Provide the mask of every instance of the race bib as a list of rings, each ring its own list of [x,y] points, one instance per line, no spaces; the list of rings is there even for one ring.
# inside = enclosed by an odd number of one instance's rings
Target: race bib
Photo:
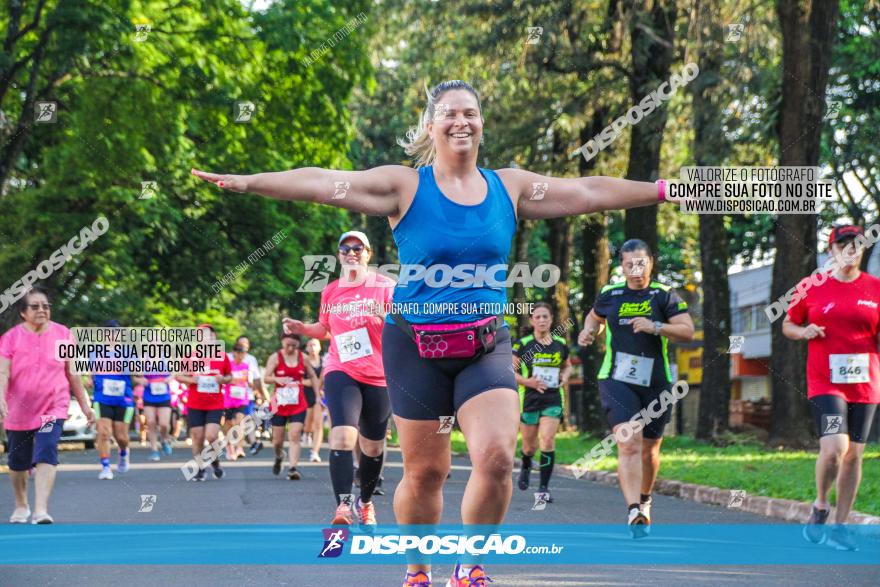
[[[652,358],[627,354],[618,351],[615,355],[615,369],[612,378],[618,381],[643,386],[649,386],[650,384],[654,359]]]
[[[150,382],[150,393],[155,396],[167,395],[168,391],[167,384],[163,382]]]
[[[539,380],[546,384],[548,388],[558,388],[560,380],[559,381],[560,367],[533,366],[532,371],[532,375]]]
[[[869,364],[869,353],[862,353],[860,354],[833,354],[829,355],[829,361],[831,372],[831,382],[847,384],[854,383],[867,383],[870,381]]]
[[[203,393],[219,393],[219,384],[214,376],[199,376],[197,380],[197,391]]]
[[[247,398],[247,388],[243,386],[230,386],[230,398],[241,400]]]
[[[368,333],[366,328],[360,328],[334,336],[341,363],[347,362],[363,357],[372,355],[373,353]]]
[[[276,392],[279,405],[295,405],[299,403],[299,386],[296,382],[284,387],[277,387]]]
[[[126,386],[126,381],[105,379],[103,383],[103,395],[110,396],[119,397],[124,395]]]

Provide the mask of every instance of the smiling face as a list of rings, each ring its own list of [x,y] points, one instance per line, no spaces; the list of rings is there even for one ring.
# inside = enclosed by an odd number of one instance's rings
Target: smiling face
[[[367,266],[371,257],[371,251],[358,239],[354,237],[347,237],[340,245],[338,253],[338,257],[342,265],[360,265]]]
[[[447,91],[439,96],[435,105],[433,120],[429,121],[427,125],[428,132],[432,139],[436,149],[438,159],[472,155],[476,157],[483,131],[483,122],[477,98],[467,90],[457,89]]]

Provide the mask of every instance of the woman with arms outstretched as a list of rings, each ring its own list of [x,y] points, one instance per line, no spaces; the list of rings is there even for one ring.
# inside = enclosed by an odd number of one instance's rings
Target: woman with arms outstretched
[[[431,88],[421,120],[402,143],[408,155],[415,155],[418,168],[390,165],[357,172],[309,168],[251,175],[223,175],[193,170],[194,175],[228,190],[254,193],[273,198],[328,204],[360,213],[388,217],[402,265],[424,267],[507,264],[517,218],[544,219],[651,205],[663,198],[664,185],[603,177],[567,178],[548,177],[520,169],[487,170],[476,166],[484,123],[478,94],[469,84],[454,79]],[[436,273],[400,280],[394,291],[394,306],[407,311],[387,315],[382,344],[387,384],[405,466],[402,480],[395,493],[394,508],[398,524],[437,524],[442,512],[442,488],[451,464],[449,434],[437,434],[441,419],[454,415],[467,441],[473,467],[461,505],[462,523],[488,525],[502,523],[512,494],[512,473],[519,420],[519,400],[513,372],[510,333],[497,316],[505,303],[504,271],[491,280],[437,285]],[[488,579],[481,565],[457,565],[448,586],[486,585]],[[431,586],[430,566],[413,564],[409,566],[404,585]],[[454,311],[458,308],[472,309],[474,303],[486,312]],[[534,183],[544,188],[541,199],[535,198]],[[451,311],[434,312],[438,305]]]

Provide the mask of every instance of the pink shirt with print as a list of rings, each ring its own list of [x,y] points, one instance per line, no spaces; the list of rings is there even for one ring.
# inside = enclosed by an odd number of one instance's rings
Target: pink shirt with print
[[[45,421],[53,416],[56,420],[67,419],[70,399],[70,386],[66,370],[66,361],[55,360],[55,345],[58,340],[71,340],[70,330],[63,325],[50,321],[41,333],[32,332],[21,323],[0,336],[0,356],[10,360],[10,373],[6,395],[8,415],[4,423],[6,430],[38,430]]]
[[[342,371],[357,381],[369,385],[385,387],[386,383],[382,360],[382,332],[384,325],[384,310],[390,307],[395,283],[392,279],[377,274],[355,286],[340,286],[339,280],[329,283],[322,293],[319,321],[331,334],[329,352],[323,368],[324,374],[334,371]],[[368,340],[370,353],[359,357],[367,348]],[[342,349],[337,348],[340,342],[347,346]]]

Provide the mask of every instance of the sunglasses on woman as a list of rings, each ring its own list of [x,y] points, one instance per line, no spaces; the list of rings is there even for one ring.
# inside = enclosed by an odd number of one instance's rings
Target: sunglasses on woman
[[[32,304],[28,304],[27,306],[30,310],[35,311],[37,311],[41,309],[41,308],[45,310],[50,310],[51,308],[51,304],[49,303],[39,304],[41,303],[34,303]]]
[[[351,246],[347,245],[339,245],[339,253],[344,255],[349,253],[350,251],[359,254],[365,250],[365,247],[362,243],[361,244]]]

